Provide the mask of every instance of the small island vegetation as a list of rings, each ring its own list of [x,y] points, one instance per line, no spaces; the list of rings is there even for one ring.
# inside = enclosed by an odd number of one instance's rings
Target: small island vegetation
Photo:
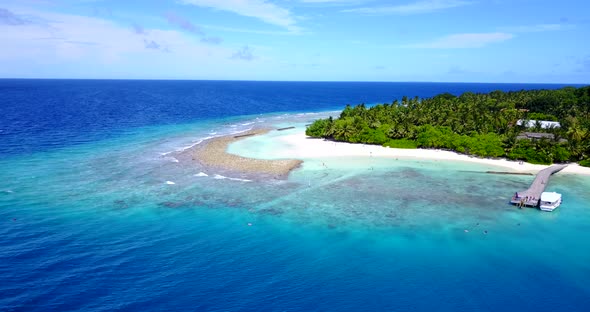
[[[354,143],[376,144],[394,148],[432,148],[450,150],[465,154],[494,158],[505,157],[512,160],[521,160],[537,164],[563,163],[573,161],[585,166],[590,166],[590,86],[580,88],[568,87],[556,90],[526,90],[511,92],[494,91],[486,94],[468,92],[458,96],[447,93],[440,94],[430,98],[405,97],[390,104],[381,104],[369,107],[364,104],[353,106],[347,105],[338,118],[318,119],[306,128],[307,136]],[[547,126],[540,121],[559,121],[559,126]]]

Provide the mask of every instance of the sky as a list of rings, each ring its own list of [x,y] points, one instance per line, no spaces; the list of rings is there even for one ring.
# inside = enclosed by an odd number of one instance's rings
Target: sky
[[[224,80],[339,81],[506,82],[590,84],[590,1],[582,0],[310,0],[0,0],[0,78],[177,79]]]

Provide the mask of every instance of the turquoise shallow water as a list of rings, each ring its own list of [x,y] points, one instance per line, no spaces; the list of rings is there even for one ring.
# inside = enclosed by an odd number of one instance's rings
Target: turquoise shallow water
[[[253,126],[303,125],[322,115],[271,112],[306,112],[341,108],[344,104],[389,102],[404,95],[431,96],[435,94],[562,87],[558,85],[427,83],[361,83],[160,81],[0,80],[2,98],[0,120],[0,311],[140,311],[181,310],[218,311],[500,311],[585,311],[589,305],[588,203],[589,178],[559,174],[551,181],[550,188],[564,194],[564,204],[554,213],[515,209],[505,203],[514,190],[526,187],[532,177],[482,175],[489,168],[461,163],[354,158],[322,159],[330,168],[311,158],[287,180],[243,181],[243,177],[178,163],[169,152],[179,150],[213,136],[241,132]],[[279,145],[268,137],[259,137],[254,148],[241,144],[230,147],[238,152],[268,158]]]
[[[590,227],[590,177],[562,174],[553,177],[548,188],[563,194],[564,204],[553,213],[514,208],[506,203],[515,190],[526,188],[533,177],[484,174],[489,167],[464,163],[356,158],[328,159],[329,170],[309,159],[285,181],[274,180],[250,182],[228,179],[199,167],[179,164],[167,153],[195,144],[208,137],[243,131],[253,126],[302,125],[321,114],[276,114],[140,128],[115,138],[0,160],[0,292],[1,310],[116,310],[196,309],[217,311],[234,310],[376,310],[495,311],[499,310],[584,311],[590,304],[590,250],[588,246]],[[247,154],[277,148],[268,137],[261,137],[256,151],[248,151],[248,144],[236,144],[231,150]]]

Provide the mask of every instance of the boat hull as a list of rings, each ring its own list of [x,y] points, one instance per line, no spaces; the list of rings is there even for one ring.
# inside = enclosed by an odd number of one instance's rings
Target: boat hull
[[[551,204],[542,204],[541,203],[540,208],[542,211],[546,211],[550,212],[554,210],[560,206],[561,202],[561,200],[558,201],[558,202]]]

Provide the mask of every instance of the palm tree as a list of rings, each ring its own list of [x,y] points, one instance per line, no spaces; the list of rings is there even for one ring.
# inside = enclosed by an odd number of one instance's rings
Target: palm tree
[[[566,134],[568,138],[568,144],[573,155],[579,159],[582,155],[584,150],[584,145],[588,143],[583,141],[587,138],[588,134],[587,130],[581,127],[576,118],[574,117],[570,119],[571,124],[570,124]]]

